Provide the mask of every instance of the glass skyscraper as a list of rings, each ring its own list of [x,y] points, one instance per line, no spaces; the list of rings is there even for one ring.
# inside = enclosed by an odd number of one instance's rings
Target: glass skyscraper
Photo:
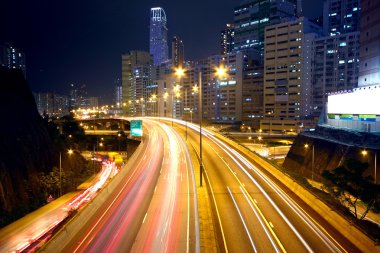
[[[168,33],[166,15],[163,8],[159,7],[154,7],[156,8],[151,8],[150,27],[150,54],[153,55],[153,61],[154,65],[160,65],[168,60],[168,54],[167,31]]]

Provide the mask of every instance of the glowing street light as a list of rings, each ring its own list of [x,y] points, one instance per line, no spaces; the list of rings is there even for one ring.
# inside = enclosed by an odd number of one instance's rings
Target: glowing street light
[[[311,170],[312,174],[312,179],[314,182],[314,172],[313,174],[314,168],[314,145],[310,145],[312,146],[312,172]],[[305,144],[304,146],[307,150],[309,148],[309,144]]]
[[[153,108],[153,115],[157,114],[156,113],[156,107],[157,97],[158,99],[158,104],[157,108],[159,105],[159,99],[157,95],[156,94],[152,94],[150,98],[150,101],[154,103]]]
[[[377,182],[377,153],[376,151],[372,152],[374,153],[374,184],[378,183]],[[361,153],[364,157],[368,155],[369,153],[370,152],[365,149],[361,151]]]
[[[216,67],[215,70],[215,75],[218,77],[216,78],[222,79],[227,77],[227,68],[226,68],[223,66],[218,66],[220,67]]]
[[[175,85],[173,88],[172,95],[172,128],[173,126],[174,115],[175,103],[174,96],[178,99],[180,96],[180,87],[179,85]]]
[[[60,188],[60,192],[59,196],[62,196],[62,154],[63,153],[59,152],[59,178]],[[73,150],[71,149],[69,149],[68,152],[69,155],[73,154]]]
[[[181,67],[177,68],[175,70],[175,75],[179,78],[183,77],[185,74],[185,70]]]

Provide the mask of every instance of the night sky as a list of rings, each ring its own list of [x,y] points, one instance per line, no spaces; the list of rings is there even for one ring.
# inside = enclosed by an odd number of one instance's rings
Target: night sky
[[[110,1],[94,0],[2,0],[0,4],[0,43],[9,42],[16,47],[20,48],[26,55],[27,79],[33,91],[40,92],[50,92],[54,91],[63,94],[68,94],[69,84],[86,84],[90,96],[101,96],[106,103],[112,100],[115,80],[121,76],[121,53],[133,50],[140,50],[149,51],[149,16],[151,7],[163,7],[167,15],[169,32],[168,37],[169,43],[175,34],[184,40],[185,48],[185,58],[191,60],[197,60],[219,52],[219,34],[225,23],[233,22],[233,10],[242,0],[193,0],[189,1],[171,0],[154,1],[114,0]],[[305,17],[315,17],[321,15],[323,0],[303,0]]]

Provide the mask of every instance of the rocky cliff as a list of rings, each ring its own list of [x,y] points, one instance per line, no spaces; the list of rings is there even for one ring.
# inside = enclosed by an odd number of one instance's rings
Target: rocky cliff
[[[15,219],[41,204],[39,201],[43,201],[40,191],[40,187],[36,180],[38,172],[48,172],[53,166],[52,156],[53,148],[52,143],[41,117],[38,113],[34,99],[29,87],[21,72],[17,70],[9,70],[4,68],[0,68],[0,115],[1,119],[0,124],[0,227],[6,222],[11,219]]]
[[[375,153],[377,153],[377,167],[379,167],[380,143],[380,135],[332,128],[328,127],[318,127],[314,132],[304,132],[298,135],[291,148],[285,160],[283,165],[287,170],[295,172],[305,177],[312,178],[312,171],[315,180],[320,181],[323,170],[332,170],[339,166],[348,158],[354,158],[369,163],[369,169],[366,173],[374,177]],[[361,152],[365,149],[369,152],[365,157]],[[313,146],[314,148],[314,165],[312,161],[313,157]],[[379,182],[380,174],[378,171],[377,176]],[[306,149],[305,144],[309,144]]]

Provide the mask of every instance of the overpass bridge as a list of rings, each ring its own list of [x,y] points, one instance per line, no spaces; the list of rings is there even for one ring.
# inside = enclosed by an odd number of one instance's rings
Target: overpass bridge
[[[94,118],[90,119],[82,119],[78,120],[80,126],[84,128],[86,136],[87,135],[116,135],[121,131],[129,135],[130,133],[130,121],[125,119],[115,118]]]

